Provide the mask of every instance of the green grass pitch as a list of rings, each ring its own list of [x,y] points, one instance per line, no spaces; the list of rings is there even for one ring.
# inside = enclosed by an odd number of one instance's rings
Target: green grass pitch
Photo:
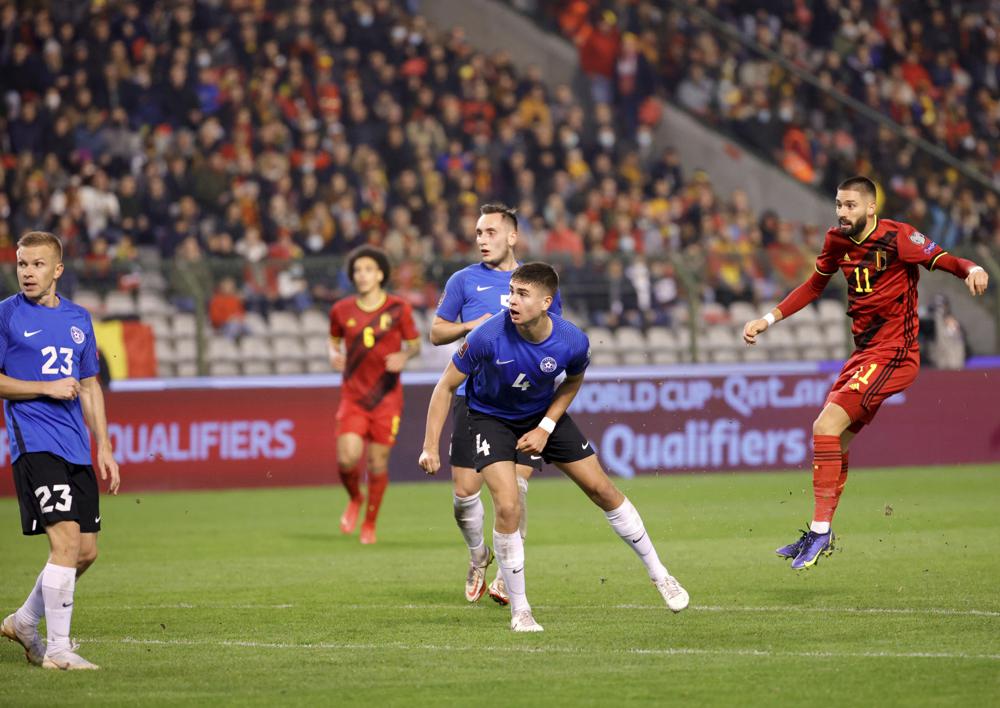
[[[530,485],[526,572],[530,600],[545,633],[515,636],[508,628],[509,612],[488,600],[469,606],[462,595],[467,553],[452,519],[449,484],[391,484],[384,505],[377,546],[365,547],[336,529],[345,496],[339,487],[280,490],[158,494],[129,493],[126,474],[123,496],[103,501],[102,558],[78,586],[73,633],[82,644],[80,653],[103,667],[99,672],[56,673],[30,667],[13,643],[0,643],[0,704],[15,706],[161,704],[472,706],[476,705],[997,705],[1000,701],[1000,466],[853,471],[836,522],[840,550],[809,571],[794,574],[772,549],[791,540],[811,511],[811,483],[804,473],[675,476],[618,481],[640,511],[665,563],[691,593],[692,607],[677,616],[666,610],[640,563],[579,491],[566,479],[538,479]],[[2,499],[0,610],[7,614],[19,605],[45,559],[44,540],[19,538],[16,504]]]

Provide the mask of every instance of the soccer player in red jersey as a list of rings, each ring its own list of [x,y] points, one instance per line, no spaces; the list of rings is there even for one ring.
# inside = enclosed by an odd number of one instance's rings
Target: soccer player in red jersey
[[[347,262],[347,271],[357,291],[357,295],[341,299],[332,306],[330,313],[330,359],[333,369],[343,372],[340,403],[337,414],[337,460],[341,479],[349,495],[349,501],[340,521],[341,532],[351,534],[356,525],[363,497],[360,491],[360,461],[367,440],[368,503],[360,534],[361,544],[375,544],[375,522],[388,481],[387,471],[389,455],[397,435],[403,407],[403,398],[400,374],[407,360],[419,353],[420,342],[410,305],[400,297],[387,293],[385,288],[390,272],[389,260],[383,251],[363,245],[351,253]]]
[[[798,570],[813,566],[821,554],[830,555],[835,538],[830,526],[848,475],[848,449],[851,439],[874,418],[884,399],[907,388],[915,380],[919,367],[917,296],[918,266],[946,271],[964,280],[973,297],[985,293],[989,277],[983,268],[968,260],[954,257],[909,224],[876,217],[876,185],[867,177],[857,176],[840,183],[836,196],[837,227],[829,229],[812,277],[789,294],[773,311],[744,325],[744,341],[749,345],[755,344],[757,336],[818,298],[831,278],[840,269],[848,283],[848,314],[852,319],[855,348],[828,395],[825,406],[813,424],[814,457],[813,478],[815,508],[812,523],[798,541],[776,550],[780,557],[793,559],[792,568]]]

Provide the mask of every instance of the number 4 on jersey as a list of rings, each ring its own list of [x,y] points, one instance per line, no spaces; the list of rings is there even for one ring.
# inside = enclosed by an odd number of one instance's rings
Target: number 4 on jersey
[[[526,378],[526,374],[522,372],[518,376],[514,383],[513,381],[512,387],[518,388],[525,392],[530,386],[531,382]]]

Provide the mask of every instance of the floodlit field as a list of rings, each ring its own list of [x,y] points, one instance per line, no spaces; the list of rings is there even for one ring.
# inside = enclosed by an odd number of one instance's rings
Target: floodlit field
[[[467,555],[452,518],[449,485],[431,483],[390,485],[375,547],[363,547],[336,529],[345,494],[338,488],[179,494],[128,494],[104,502],[103,557],[78,586],[74,630],[83,656],[103,666],[102,671],[59,674],[30,667],[14,643],[0,643],[0,705],[137,704],[594,705],[690,703],[696,705],[996,705],[1000,698],[1000,466],[853,472],[835,525],[841,550],[809,571],[796,574],[772,554],[775,547],[792,539],[811,511],[811,484],[804,473],[647,478],[620,483],[639,509],[668,566],[692,594],[692,608],[676,616],[667,611],[638,561],[578,490],[564,479],[535,480],[530,490],[526,572],[531,603],[545,633],[515,636],[508,628],[509,612],[487,600],[470,607],[461,595]],[[9,613],[22,601],[45,557],[44,540],[19,538],[15,501],[2,498],[0,609]]]

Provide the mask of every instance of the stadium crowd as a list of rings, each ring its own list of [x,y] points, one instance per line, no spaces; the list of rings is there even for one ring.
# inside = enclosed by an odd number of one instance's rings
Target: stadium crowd
[[[594,101],[615,101],[620,125],[632,126],[643,107],[652,111],[657,97],[668,97],[702,120],[732,134],[781,165],[796,178],[831,194],[846,174],[873,174],[886,188],[887,205],[894,214],[930,233],[948,248],[970,241],[1000,244],[1000,202],[995,191],[979,189],[968,179],[918,150],[888,129],[831,97],[828,89],[851,97],[897,122],[908,133],[933,143],[1000,186],[1000,15],[995,3],[896,2],[771,0],[764,2],[728,0],[694,3],[765,49],[772,50],[818,78],[821,90],[738,42],[715,31],[695,13],[672,4],[645,0],[510,0],[577,43],[582,69],[590,81]]]
[[[331,264],[362,242],[384,247],[397,264],[394,286],[420,310],[434,308],[444,279],[462,262],[476,260],[472,236],[480,202],[501,199],[519,208],[524,255],[563,263],[567,306],[599,325],[662,323],[688,283],[676,269],[705,275],[695,286],[702,300],[722,302],[770,299],[802,279],[822,239],[820,228],[784,222],[775,213],[756,214],[744,193],[718,194],[706,173],[683,174],[675,150],[655,148],[650,134],[658,116],[649,87],[674,86],[680,101],[689,103],[679,65],[738,68],[704,33],[646,66],[651,35],[622,35],[616,68],[631,64],[634,76],[594,90],[601,101],[591,107],[566,86],[547,89],[538,70],[516,71],[508,54],[484,55],[459,28],[440,34],[404,3],[379,0],[272,3],[124,2],[112,5],[57,2],[35,9],[0,0],[0,260],[12,262],[16,236],[29,229],[53,229],[83,266],[74,277],[99,290],[134,288],[163,269],[175,306],[188,310],[216,295],[216,312],[326,306],[349,286]],[[933,180],[921,184],[927,216],[906,215],[920,226],[943,210],[933,195],[953,198],[948,217],[963,204],[984,218],[965,193]],[[599,15],[598,33],[627,29],[653,10],[645,3],[624,3],[631,12]],[[636,92],[623,119],[623,87]]]

